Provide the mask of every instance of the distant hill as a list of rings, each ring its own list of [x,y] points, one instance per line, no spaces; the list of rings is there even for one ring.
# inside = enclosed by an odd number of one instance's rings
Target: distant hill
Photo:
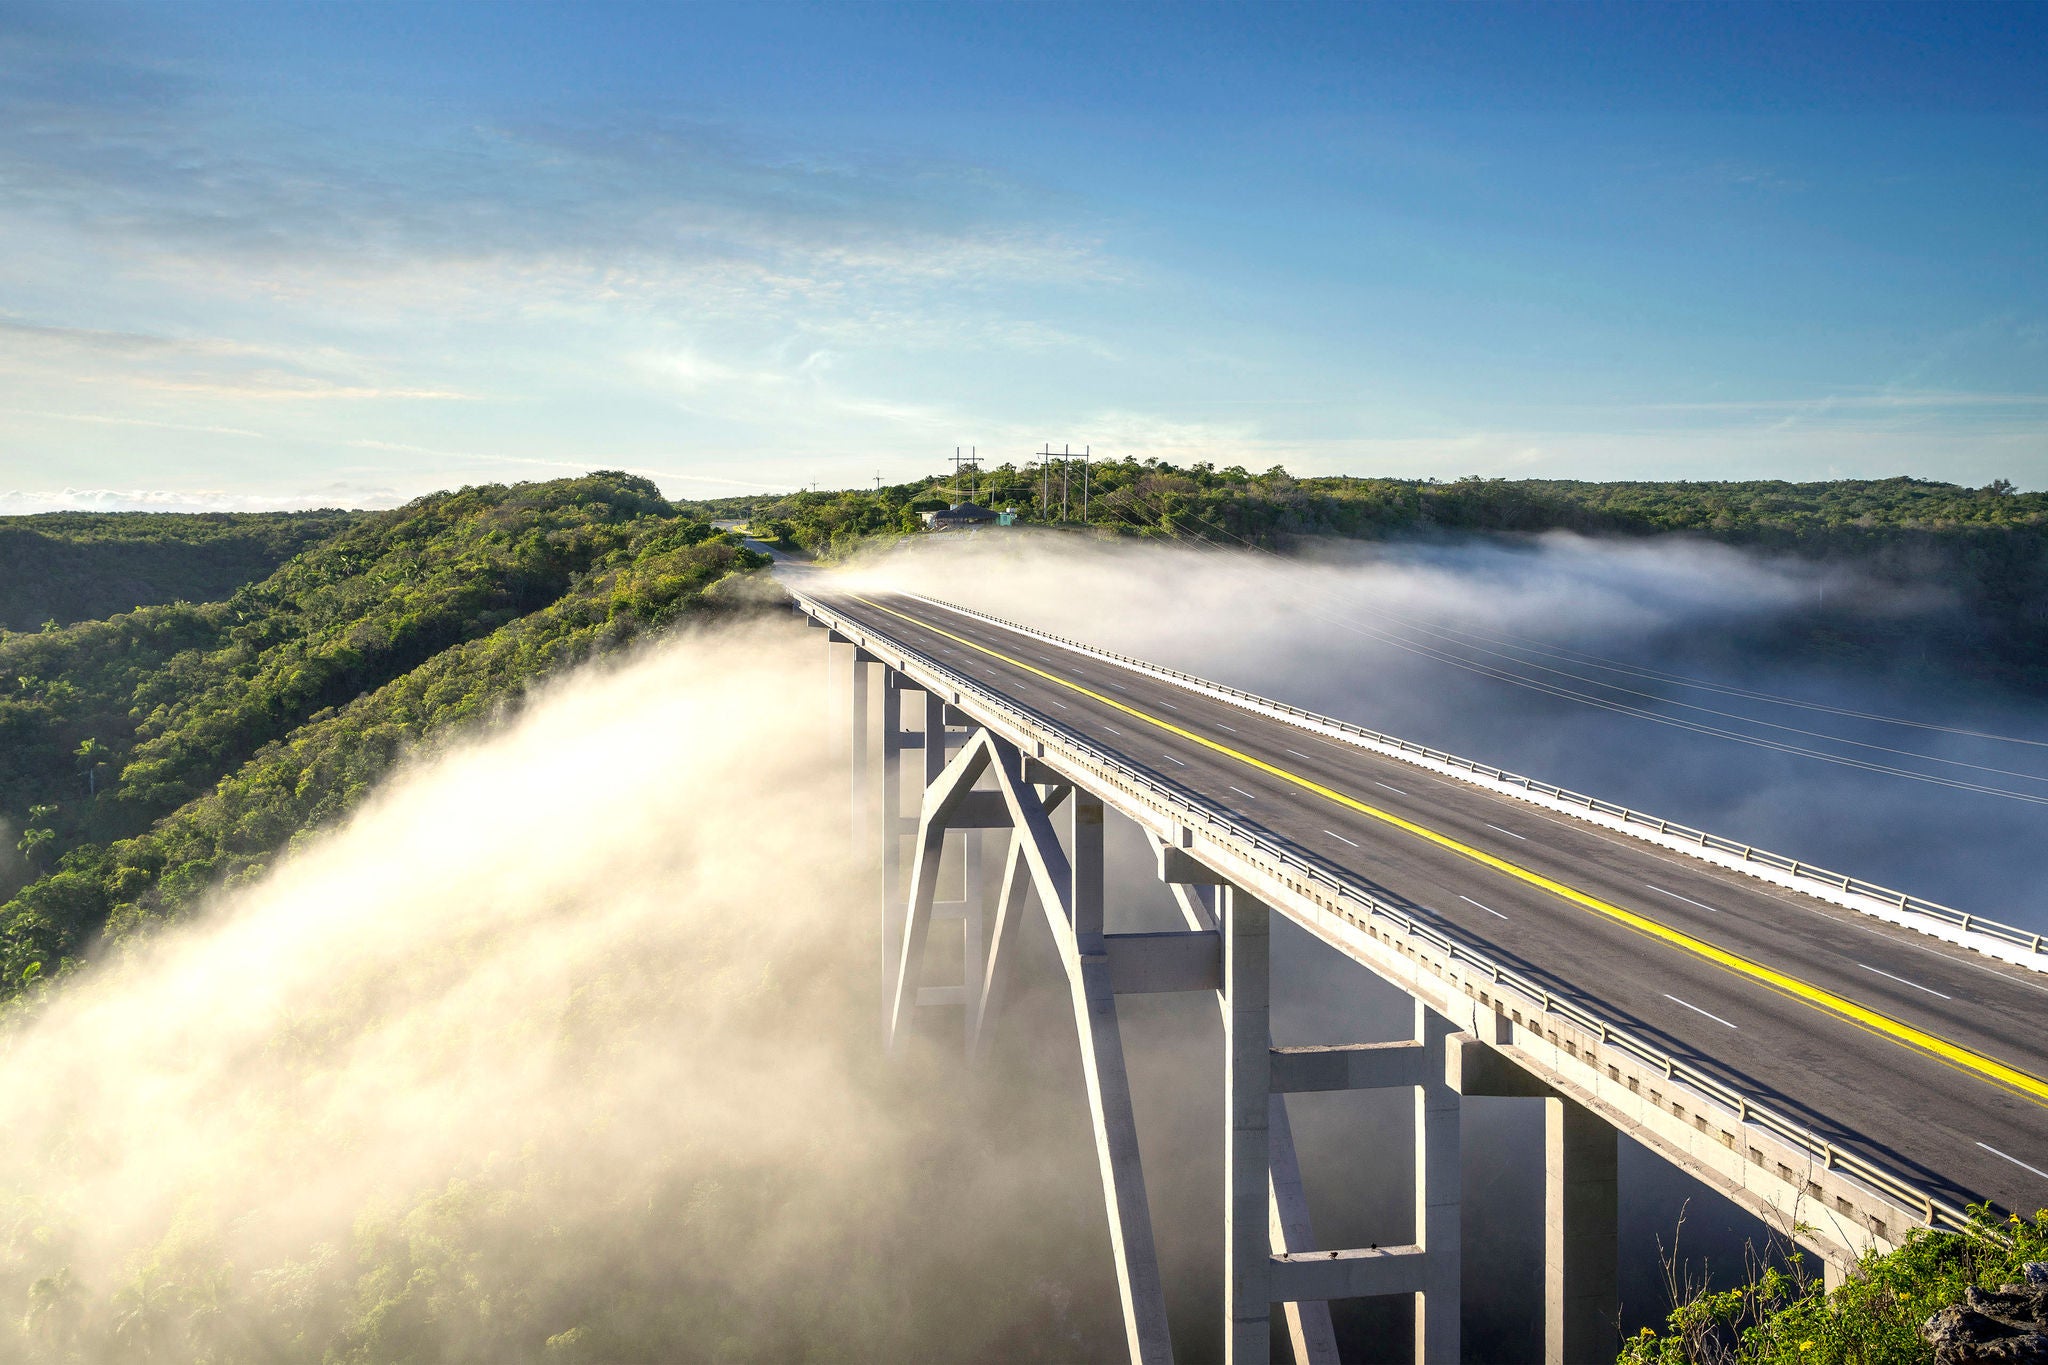
[[[1234,548],[1286,549],[1314,536],[1378,539],[1563,532],[1630,537],[1682,534],[1812,558],[1854,558],[1862,571],[1879,580],[1947,587],[1959,601],[1945,646],[1958,669],[2033,691],[2048,687],[2048,492],[2017,492],[2002,480],[1978,489],[1910,477],[1819,482],[1573,481],[1464,478],[1448,482],[1342,477],[1296,478],[1279,466],[1262,473],[1201,463],[1179,468],[1156,460],[1096,461],[1090,466],[1087,518],[1083,523],[1078,461],[1063,502],[1058,468],[1045,480],[1035,464],[981,470],[974,488],[982,505],[1019,508],[1022,520],[1109,535],[1182,539]],[[748,517],[759,530],[816,553],[842,554],[875,537],[916,533],[918,510],[966,494],[967,484],[936,477],[892,487],[723,499],[698,505],[705,516]]]
[[[138,607],[178,601],[205,602],[223,599],[245,584],[265,577],[301,550],[336,533],[361,514],[334,510],[292,513],[58,513],[0,518],[0,629],[29,632],[54,619],[59,625],[109,616]]]
[[[219,573],[292,548],[281,567],[212,601],[157,603],[47,630],[0,636],[0,955],[0,999],[56,974],[89,950],[104,929],[120,935],[179,912],[217,883],[258,874],[294,837],[345,815],[402,754],[512,707],[535,681],[690,615],[720,610],[714,586],[769,562],[630,475],[602,473],[544,484],[480,487],[429,496],[389,512],[310,515],[220,526]],[[88,557],[103,547],[163,548],[176,540],[126,518],[63,517],[63,529]]]

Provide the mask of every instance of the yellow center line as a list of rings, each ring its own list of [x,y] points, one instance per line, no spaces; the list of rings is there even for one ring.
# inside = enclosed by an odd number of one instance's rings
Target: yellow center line
[[[1627,926],[1635,931],[1691,953],[1727,971],[1755,981],[1810,1006],[1835,1014],[1869,1031],[1914,1048],[2043,1103],[2048,1103],[2048,1081],[1898,1020],[1849,999],[1692,936],[1638,912],[1623,908],[1207,737],[975,641],[857,595],[849,595],[861,604],[929,631],[1207,749],[1317,795],[1337,805],[1382,822]]]

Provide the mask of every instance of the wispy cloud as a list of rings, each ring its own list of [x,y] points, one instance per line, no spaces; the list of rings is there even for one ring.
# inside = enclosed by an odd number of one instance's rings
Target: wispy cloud
[[[204,512],[293,510],[328,507],[377,508],[396,506],[405,499],[396,489],[336,483],[319,489],[255,493],[220,489],[193,490],[80,488],[34,491],[0,489],[0,515],[27,515],[65,511],[119,512]]]

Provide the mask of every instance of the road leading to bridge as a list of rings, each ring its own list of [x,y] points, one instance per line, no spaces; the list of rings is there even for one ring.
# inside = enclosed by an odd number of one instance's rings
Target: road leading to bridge
[[[1189,794],[1269,833],[1613,1023],[1657,1043],[1833,1141],[1956,1203],[1985,1199],[2027,1212],[2048,1205],[2048,977],[1199,693],[1108,661],[905,596],[822,593],[809,581],[803,589],[865,625]]]

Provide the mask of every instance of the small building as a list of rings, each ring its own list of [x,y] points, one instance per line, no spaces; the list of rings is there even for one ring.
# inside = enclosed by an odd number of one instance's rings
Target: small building
[[[964,529],[999,522],[999,514],[991,510],[968,501],[956,503],[945,509],[924,512],[920,514],[926,529],[933,531]]]

